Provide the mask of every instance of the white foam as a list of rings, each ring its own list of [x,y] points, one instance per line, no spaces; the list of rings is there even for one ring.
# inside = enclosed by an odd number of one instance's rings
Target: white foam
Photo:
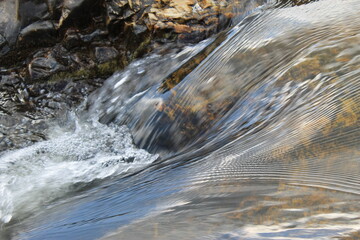
[[[36,211],[40,206],[50,202],[55,199],[63,196],[72,191],[76,190],[73,184],[82,183],[89,183],[98,179],[103,179],[121,174],[144,167],[154,161],[157,157],[137,148],[133,145],[131,135],[126,127],[108,126],[97,124],[83,124],[77,124],[76,129],[71,131],[62,129],[54,130],[50,140],[38,143],[29,147],[5,153],[0,158],[0,221],[7,223],[15,216]]]

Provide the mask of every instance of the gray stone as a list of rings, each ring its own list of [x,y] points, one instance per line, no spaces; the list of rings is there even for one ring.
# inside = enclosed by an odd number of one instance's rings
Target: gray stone
[[[20,82],[20,81],[17,75],[15,74],[10,74],[12,75],[7,75],[1,76],[0,81],[0,86],[4,85],[13,86],[14,86]]]
[[[20,28],[20,22],[18,19],[18,13],[17,11],[18,7],[15,0],[8,0],[4,1],[0,1],[0,33],[7,41],[10,45],[14,43],[15,43],[17,35],[18,35]]]
[[[49,11],[54,17],[58,15],[60,16],[61,14],[61,8],[63,0],[46,0],[49,10]]]
[[[104,39],[105,39],[108,34],[108,32],[107,31],[103,31],[99,29],[96,30],[90,34],[82,35],[80,36],[83,41],[87,43],[94,41],[98,41]]]
[[[135,14],[135,13],[130,7],[128,3],[128,1],[119,0],[115,1],[107,1],[106,5],[107,9],[107,14],[110,21],[121,20],[127,19],[128,18]]]
[[[38,22],[32,23],[32,24],[23,29],[20,33],[18,40],[18,44],[21,44],[21,46],[40,46],[52,44],[56,42],[57,38],[57,31],[55,28],[54,24],[50,21],[40,21]]]
[[[135,34],[135,35],[139,35],[146,32],[148,29],[145,25],[135,25],[133,28],[133,30]]]
[[[2,56],[6,54],[10,49],[7,44],[7,42],[5,38],[0,34],[0,56]]]
[[[91,18],[95,8],[95,10],[99,10],[100,8],[100,0],[64,0],[63,3],[61,18],[60,18],[58,27],[60,28],[65,26],[72,25],[89,25],[90,23]]]
[[[69,50],[70,49],[81,46],[83,43],[78,32],[78,31],[72,29],[68,29],[65,34],[63,41],[63,45],[65,48]]]
[[[98,62],[98,63],[102,63],[107,62],[115,58],[119,55],[118,51],[115,48],[111,47],[96,47],[95,50],[95,56]]]
[[[44,78],[49,76],[64,69],[64,66],[57,62],[57,61],[53,56],[49,55],[49,56],[38,57],[33,59],[28,66],[30,77],[35,80]]]
[[[0,33],[0,49],[4,46],[6,45],[6,40]]]
[[[21,24],[21,29],[23,29],[33,23],[38,21],[49,20],[51,19],[51,14],[49,11],[46,1],[26,0],[16,0],[14,1],[19,1],[18,10],[17,15],[18,13],[18,19],[20,20]]]

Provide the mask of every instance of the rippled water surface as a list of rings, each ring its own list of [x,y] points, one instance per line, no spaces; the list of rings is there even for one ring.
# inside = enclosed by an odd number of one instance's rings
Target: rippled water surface
[[[295,7],[276,8],[266,5],[256,9],[229,30],[194,46],[162,56],[154,54],[133,63],[122,72],[116,73],[73,114],[69,114],[65,122],[72,123],[70,127],[57,127],[50,131],[50,140],[19,150],[2,153],[0,157],[0,218],[3,222],[0,237],[7,239],[335,239],[360,239],[360,233],[360,80],[360,0],[339,1],[317,2]]]

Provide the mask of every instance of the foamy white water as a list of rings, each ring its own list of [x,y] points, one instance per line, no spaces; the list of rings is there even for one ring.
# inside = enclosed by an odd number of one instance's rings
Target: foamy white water
[[[16,217],[34,212],[41,206],[65,195],[70,192],[78,190],[79,184],[83,186],[96,180],[103,179],[121,174],[144,167],[154,161],[157,157],[135,147],[132,142],[132,138],[127,128],[123,126],[106,126],[101,124],[77,123],[75,130],[58,128],[52,132],[50,140],[38,143],[30,147],[8,152],[0,156],[0,220],[5,223]]]

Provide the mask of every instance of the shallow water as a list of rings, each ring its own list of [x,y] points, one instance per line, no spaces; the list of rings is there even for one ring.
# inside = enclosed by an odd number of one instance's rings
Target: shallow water
[[[188,47],[181,52],[172,52],[165,56],[152,55],[133,63],[122,72],[115,73],[99,91],[92,96],[69,122],[73,123],[72,127],[51,131],[50,140],[20,150],[4,153],[0,156],[1,186],[0,216],[4,223],[0,237],[16,239],[325,239],[342,238],[358,239],[360,232],[360,98],[360,23],[357,19],[360,8],[359,0],[343,1],[322,1],[301,6],[277,9],[262,6],[220,37],[207,40],[197,45]],[[173,72],[179,70],[204,49],[215,45],[215,49],[180,82],[171,82],[167,91],[162,88]]]

